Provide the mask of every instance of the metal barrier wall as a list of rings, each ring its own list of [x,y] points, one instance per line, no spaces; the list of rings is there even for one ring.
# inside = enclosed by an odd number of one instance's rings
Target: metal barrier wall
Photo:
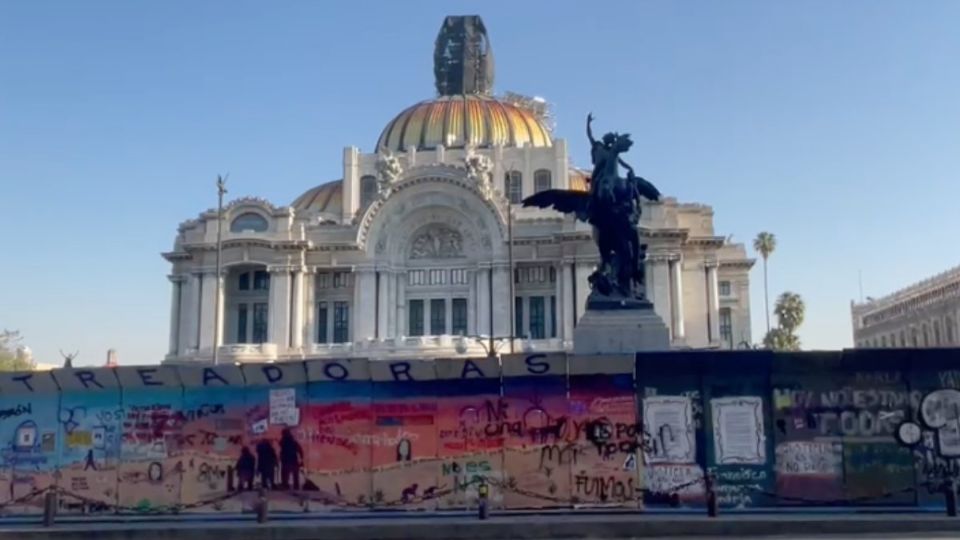
[[[56,489],[61,513],[251,512],[262,491],[273,512],[363,511],[373,509],[445,510],[475,507],[482,484],[493,508],[592,507],[697,507],[705,505],[707,475],[721,508],[863,505],[942,506],[941,484],[960,473],[960,349],[843,351],[818,353],[724,352],[675,352],[597,357],[533,354],[488,358],[395,361],[329,360],[235,366],[140,366],[0,374],[0,507],[4,515],[42,512],[44,493]],[[915,436],[899,442],[896,434],[905,422]]]

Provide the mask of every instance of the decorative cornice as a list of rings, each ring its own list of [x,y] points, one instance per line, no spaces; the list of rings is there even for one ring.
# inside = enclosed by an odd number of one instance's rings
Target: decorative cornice
[[[743,269],[750,270],[754,265],[757,259],[739,259],[737,260],[720,260],[719,263],[720,268],[725,269]]]
[[[174,251],[170,252],[164,252],[160,255],[169,262],[173,263],[174,262],[183,261],[192,259],[192,256],[186,251]]]
[[[228,202],[224,207],[224,212],[240,206],[258,206],[268,210],[272,213],[276,212],[280,209],[264,198],[256,197],[241,197]],[[216,214],[215,210],[212,211]]]
[[[186,281],[188,276],[183,274],[177,274],[175,275],[169,275],[167,276],[170,282],[175,283],[182,283]]]
[[[689,245],[701,246],[720,247],[726,244],[726,238],[722,236],[709,236],[703,237],[697,236],[699,237],[688,237],[685,243]]]

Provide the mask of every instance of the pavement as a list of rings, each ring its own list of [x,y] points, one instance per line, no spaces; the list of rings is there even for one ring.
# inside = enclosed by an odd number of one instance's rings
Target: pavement
[[[686,515],[653,515],[638,513],[616,513],[610,514],[578,512],[542,514],[494,516],[484,521],[462,515],[450,516],[371,517],[362,519],[346,517],[318,517],[280,518],[260,525],[251,517],[217,521],[151,520],[78,522],[59,524],[47,529],[36,523],[10,523],[0,520],[0,540],[274,540],[316,540],[334,538],[348,540],[384,539],[459,540],[559,539],[696,538],[716,537],[789,538],[960,538],[960,519],[930,514],[877,514],[731,515],[714,518]]]

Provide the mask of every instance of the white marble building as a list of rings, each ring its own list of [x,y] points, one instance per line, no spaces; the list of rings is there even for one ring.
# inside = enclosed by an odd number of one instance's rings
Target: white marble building
[[[214,329],[217,288],[216,265],[217,212],[211,209],[180,225],[172,250],[163,255],[172,265],[171,323],[168,361],[209,361],[216,346],[222,362],[284,360],[331,356],[393,357],[485,354],[487,349],[553,351],[570,350],[573,331],[589,293],[587,278],[599,259],[587,225],[550,210],[522,208],[518,203],[524,196],[549,188],[587,190],[588,175],[571,164],[566,140],[553,137],[542,115],[529,105],[493,96],[489,88],[444,86],[438,76],[438,96],[414,105],[387,122],[375,147],[380,151],[366,153],[353,146],[342,150],[343,178],[309,189],[288,205],[276,205],[258,198],[240,198],[227,204],[223,215],[221,325]],[[749,271],[753,264],[741,244],[734,244],[714,232],[711,207],[664,198],[661,202],[644,204],[640,239],[648,245],[647,274],[649,297],[670,329],[675,347],[732,347],[750,339]],[[670,191],[667,179],[653,179],[663,191]],[[514,291],[509,287],[513,263]]]
[[[960,319],[960,266],[947,271],[878,299],[871,299],[862,303],[851,302],[851,309],[854,345],[858,348],[918,348],[960,346],[960,329],[957,324]]]

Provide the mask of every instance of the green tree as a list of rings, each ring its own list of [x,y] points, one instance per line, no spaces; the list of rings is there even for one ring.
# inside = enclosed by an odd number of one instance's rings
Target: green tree
[[[764,302],[767,334],[771,331],[770,318],[768,288],[768,258],[776,250],[776,239],[773,233],[763,231],[759,233],[754,240],[753,246],[756,252],[759,253],[763,260],[764,286]]]
[[[804,321],[805,311],[805,304],[799,294],[787,291],[783,293],[778,297],[775,307],[774,312],[778,320],[778,326],[770,330],[765,336],[763,341],[765,347],[772,350],[787,351],[793,351],[800,350],[801,344],[796,332]]]
[[[0,371],[28,371],[34,369],[35,363],[30,359],[24,356],[18,354],[17,348],[22,340],[19,331],[3,330],[0,334]]]

